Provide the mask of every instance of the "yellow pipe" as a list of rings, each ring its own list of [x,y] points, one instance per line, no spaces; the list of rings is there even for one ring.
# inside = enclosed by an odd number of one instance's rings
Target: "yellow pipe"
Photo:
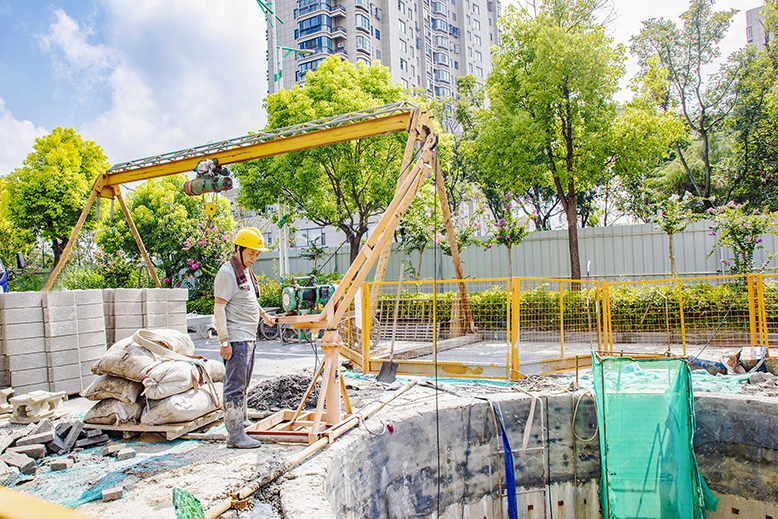
[[[747,281],[748,302],[749,314],[750,336],[750,343],[751,347],[755,347],[758,341],[757,328],[757,304],[754,291],[754,284],[756,280],[753,275],[748,275],[746,279]]]
[[[366,283],[362,294],[361,301],[354,301],[354,304],[360,304],[362,309],[361,314],[363,318],[362,335],[362,351],[363,365],[362,367],[363,373],[367,373],[371,372],[370,346],[369,342],[370,336],[370,327],[371,325],[368,312],[369,292],[369,288]]]
[[[559,299],[560,335],[560,357],[564,357],[564,330],[563,307],[563,299],[564,293],[563,282],[559,280]]]
[[[681,324],[682,341],[683,349],[683,355],[686,355],[686,348],[685,325],[683,302],[682,291],[681,280],[678,280],[677,283],[678,289],[679,305],[679,309]]]
[[[512,296],[509,300],[512,304],[509,310],[511,325],[511,341],[509,371],[509,379],[513,380],[517,380],[520,372],[520,363],[518,350],[519,346],[518,342],[519,338],[520,320],[520,279],[515,277],[511,279]]]

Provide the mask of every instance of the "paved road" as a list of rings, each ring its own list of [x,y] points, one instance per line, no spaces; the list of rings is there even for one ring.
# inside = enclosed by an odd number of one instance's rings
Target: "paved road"
[[[305,341],[300,342],[296,341],[285,343],[280,340],[270,341],[262,340],[258,342],[255,354],[255,365],[252,379],[256,381],[296,372],[306,369],[315,370],[317,355],[320,362],[323,358],[318,340],[314,342],[316,352],[311,344]],[[219,355],[219,345],[217,339],[204,339],[196,333],[189,333],[195,345],[195,354],[200,355],[210,360],[222,359]]]

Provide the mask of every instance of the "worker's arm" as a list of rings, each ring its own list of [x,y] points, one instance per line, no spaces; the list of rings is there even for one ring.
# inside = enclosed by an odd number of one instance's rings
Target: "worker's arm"
[[[276,324],[277,319],[276,317],[269,314],[260,306],[260,315],[262,320],[270,326],[272,326]]]
[[[229,360],[232,355],[232,349],[229,340],[226,324],[226,308],[227,300],[220,297],[215,297],[214,304],[214,323],[220,345],[220,354],[225,360]]]

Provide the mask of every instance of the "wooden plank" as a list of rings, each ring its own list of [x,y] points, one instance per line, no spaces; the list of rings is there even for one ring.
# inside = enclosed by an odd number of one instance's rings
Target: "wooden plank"
[[[167,440],[173,440],[222,418],[223,414],[221,408],[199,418],[190,422],[176,423],[155,425],[137,424],[123,424],[115,425],[93,424],[85,423],[83,428],[92,429],[100,429],[106,431],[122,431],[125,438],[129,436],[133,433],[156,433],[164,435]]]
[[[146,250],[139,233],[135,225],[130,212],[121,194],[121,190],[118,186],[115,190],[115,195],[118,200],[126,221],[140,251],[149,272],[155,284],[156,288],[162,288],[154,266]]]

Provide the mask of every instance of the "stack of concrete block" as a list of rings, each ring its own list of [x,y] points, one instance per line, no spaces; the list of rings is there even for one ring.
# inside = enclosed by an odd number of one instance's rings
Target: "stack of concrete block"
[[[144,318],[144,289],[128,289],[118,288],[113,290],[113,310],[114,332],[113,342],[117,342],[125,338],[133,335],[137,330],[145,327]]]
[[[8,373],[7,385],[14,387],[16,395],[38,390],[49,390],[49,373],[47,365],[46,345],[43,304],[43,294],[39,292],[13,292],[3,294],[2,301],[2,346]]]
[[[49,373],[49,391],[63,391],[67,394],[78,393],[90,385],[96,376],[91,373],[91,367],[106,351],[106,336],[102,290],[77,290],[73,291],[51,292],[44,294],[44,315],[46,331],[47,355],[47,362]]]
[[[115,289],[102,289],[104,322],[106,333],[106,341],[109,346],[115,343],[115,331],[114,295]]]
[[[150,329],[160,328],[173,329],[187,334],[186,302],[188,298],[188,291],[185,289],[145,289],[144,296],[144,327]]]

